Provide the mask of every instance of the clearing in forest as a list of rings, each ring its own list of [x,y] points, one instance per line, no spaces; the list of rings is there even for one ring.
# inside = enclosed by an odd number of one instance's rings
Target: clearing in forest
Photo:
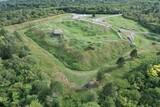
[[[38,66],[43,70],[51,75],[64,73],[59,78],[63,77],[63,80],[66,80],[66,83],[71,82],[79,85],[83,85],[94,78],[100,68],[106,65],[114,65],[116,60],[120,57],[131,51],[134,48],[145,49],[145,47],[151,46],[154,41],[155,43],[159,36],[154,36],[154,37],[150,34],[148,34],[148,30],[141,26],[137,23],[131,20],[126,19],[119,15],[111,16],[113,15],[98,15],[94,18],[91,18],[91,16],[83,17],[77,19],[73,19],[71,14],[64,14],[60,15],[51,17],[32,21],[17,25],[14,25],[6,27],[9,31],[13,32],[14,31],[18,31],[22,35],[25,44],[29,46],[33,55],[39,60]],[[134,32],[134,43],[130,43],[127,37],[131,35]],[[62,32],[57,35],[57,31],[61,31]],[[101,26],[105,24],[107,26]],[[122,35],[121,39],[119,35]]]

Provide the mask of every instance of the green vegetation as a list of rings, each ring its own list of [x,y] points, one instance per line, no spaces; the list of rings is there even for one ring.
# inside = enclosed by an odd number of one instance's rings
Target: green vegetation
[[[152,40],[147,38],[147,35],[141,34],[137,34],[133,37],[135,37],[135,45],[141,48],[143,48],[151,45],[154,41]],[[154,36],[149,36],[152,37]]]
[[[125,61],[124,57],[120,57],[117,61],[117,64],[121,67],[124,65]]]
[[[148,30],[140,25],[139,23],[129,19],[126,19],[121,16],[116,16],[118,17],[114,17],[106,18],[106,21],[118,27],[126,29],[135,31],[140,32],[148,32]]]
[[[128,52],[131,52],[133,45],[126,41],[119,38],[116,33],[109,28],[102,27],[98,25],[87,22],[86,24],[82,21],[77,21],[69,18],[70,14],[66,14],[53,17],[47,18],[18,25],[6,27],[8,30],[13,31],[19,29],[17,32],[14,32],[15,43],[21,46],[25,45],[28,46],[24,48],[20,48],[20,51],[11,51],[9,47],[6,48],[6,46],[17,46],[15,45],[3,45],[1,56],[3,59],[1,62],[6,61],[5,65],[19,60],[13,58],[16,54],[16,58],[21,59],[21,63],[25,61],[24,65],[28,65],[31,67],[29,70],[32,74],[29,79],[33,76],[38,76],[37,79],[31,81],[38,81],[42,84],[36,88],[41,87],[33,94],[32,92],[35,86],[34,86],[28,82],[23,83],[22,86],[26,84],[30,84],[30,92],[26,93],[22,102],[21,99],[21,93],[17,89],[13,95],[16,102],[12,102],[8,100],[8,92],[2,95],[0,104],[4,106],[9,106],[9,104],[15,104],[15,106],[21,105],[34,106],[58,106],[62,107],[75,106],[91,106],[95,107],[102,106],[111,106],[122,105],[126,106],[130,104],[135,105],[140,101],[142,106],[144,104],[141,100],[143,94],[138,89],[140,88],[135,88],[132,90],[128,89],[132,84],[128,78],[133,73],[135,76],[134,71],[140,67],[142,62],[146,62],[146,56],[148,61],[147,66],[150,61],[155,65],[160,63],[158,62],[154,63],[154,59],[158,61],[159,57],[155,57],[156,53],[160,48],[158,44],[153,45],[151,44],[146,45],[142,43],[140,47],[137,44],[138,58],[134,59],[130,59]],[[66,58],[63,55],[70,57],[70,61],[77,59],[78,54],[84,55],[84,59],[91,61],[87,58],[94,58],[93,62],[98,63],[90,68],[85,68],[87,64],[83,67],[79,67],[79,70],[96,69],[89,71],[78,71],[69,69],[70,68],[75,69],[71,67],[73,66],[65,65]],[[78,87],[81,87],[95,77],[97,78],[96,81],[99,82],[98,86],[100,86],[90,90],[81,88],[79,91],[75,91],[71,92],[70,90],[74,90]],[[64,31],[62,36],[53,36],[52,34],[55,29],[61,29]],[[22,80],[24,80],[29,76],[25,76],[21,67],[18,67],[19,62],[15,67],[15,69],[19,69]],[[2,36],[1,35],[2,40],[8,34],[6,30],[2,29],[0,32]],[[118,68],[115,64],[116,60],[121,56],[124,56],[120,62],[118,61],[119,65],[124,65]],[[148,53],[148,47],[146,50],[144,47],[147,46],[151,46],[152,50]],[[11,57],[3,58],[4,53],[5,52]],[[63,56],[64,60],[57,58],[58,54]],[[30,62],[26,62],[25,59],[31,56]],[[151,87],[147,92],[152,94],[153,90]],[[103,62],[105,57],[112,58]],[[156,40],[144,38],[151,42]],[[2,63],[2,70],[6,69]],[[91,83],[88,83],[88,87],[92,87]],[[127,98],[127,102],[123,103],[125,98]],[[38,77],[41,72],[43,76]],[[3,92],[5,85],[1,88]],[[85,56],[87,52],[90,56]],[[142,66],[142,70],[147,67]],[[93,85],[98,83],[93,81]],[[82,57],[78,58],[81,62]],[[18,81],[15,83],[10,84],[16,85]],[[83,63],[77,63],[81,66]],[[54,89],[55,91],[46,91]],[[128,95],[124,94],[129,91]],[[37,24],[42,21],[44,23]],[[71,54],[77,51],[79,54],[75,53]],[[147,70],[144,70],[146,74],[147,74]],[[31,98],[29,102],[27,98]],[[142,48],[143,47],[143,50],[138,50]],[[155,103],[158,102],[154,99]],[[100,87],[104,87],[102,89],[98,87]],[[56,91],[57,87],[59,91]],[[159,90],[156,88],[156,92]],[[119,93],[117,97],[116,93]],[[133,93],[136,93],[135,97]],[[74,54],[77,55],[75,58]],[[109,36],[111,34],[114,36]],[[96,43],[99,42],[99,45]],[[43,89],[43,87],[47,87]],[[150,69],[149,67],[146,68]]]
[[[10,0],[6,1],[1,1],[0,6],[0,79],[0,107],[160,107],[160,35],[158,34],[160,30],[159,22],[160,16],[160,3],[156,0],[142,0],[144,1],[134,0],[130,1],[126,0],[71,0]],[[84,13],[80,15],[70,13]]]
[[[154,76],[155,77],[159,76],[160,69],[160,65],[154,65],[153,68],[152,68],[149,70],[147,72],[149,76]]]
[[[131,50],[130,56],[133,58],[137,58],[138,56],[137,50],[135,48],[132,52]]]
[[[34,56],[30,53],[30,48],[29,50],[28,46],[24,45],[21,37],[17,35],[14,36],[7,33],[0,34],[4,37],[0,39],[0,57],[3,59],[0,59],[0,106],[3,107],[16,106],[33,105],[37,105],[42,106],[41,103],[45,104],[43,105],[47,105],[47,104],[45,100],[48,96],[48,95],[52,95],[63,91],[63,89],[61,88],[63,85],[59,83],[52,80],[47,74],[36,67],[38,62]],[[50,91],[54,89],[53,87],[55,87],[55,89],[58,89],[56,93],[56,91]],[[57,87],[58,83],[61,87]],[[43,95],[43,99],[41,98]]]
[[[55,22],[58,19],[55,19],[54,22],[48,21],[39,25],[37,25],[28,30],[25,34],[29,37],[33,39],[35,41],[42,47],[48,51],[56,57],[61,61],[68,67],[72,69],[81,70],[90,70],[102,66],[102,64],[107,62],[111,62],[111,59],[115,59],[120,55],[118,54],[122,54],[125,52],[130,49],[130,45],[126,42],[125,41],[121,41],[117,34],[110,29],[108,29],[104,27],[98,26],[95,24],[87,23],[82,21],[78,21],[70,20],[61,22],[59,19],[59,22]],[[54,29],[60,29],[60,28],[64,30],[63,36],[57,37],[53,35],[52,34],[52,33]],[[127,50],[121,50],[125,48]],[[115,40],[120,40],[118,41],[113,41]],[[121,46],[119,47],[117,49],[117,46]],[[57,28],[57,24],[59,27]]]

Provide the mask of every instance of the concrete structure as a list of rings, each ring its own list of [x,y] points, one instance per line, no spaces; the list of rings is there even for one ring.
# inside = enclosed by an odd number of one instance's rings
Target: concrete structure
[[[63,30],[59,29],[55,30],[54,30],[52,34],[54,36],[59,36],[63,35]]]

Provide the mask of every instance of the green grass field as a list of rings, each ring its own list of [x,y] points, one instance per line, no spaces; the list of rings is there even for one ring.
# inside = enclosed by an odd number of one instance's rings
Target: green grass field
[[[140,25],[139,23],[132,20],[126,19],[121,16],[116,17],[106,18],[106,21],[118,27],[126,29],[135,31],[140,32],[148,32],[148,30]]]
[[[75,20],[73,20],[69,17],[65,16],[65,20],[61,20],[58,18],[54,20],[50,20],[35,26],[34,26],[24,33],[29,37],[31,38],[35,41],[42,47],[59,59],[66,67],[70,68],[70,69],[83,71],[95,69],[98,67],[102,66],[106,63],[110,63],[125,52],[130,49],[130,45],[127,42],[120,40],[119,36],[112,30],[99,25],[94,24],[87,22]],[[58,37],[56,37],[52,36],[52,32],[57,29],[62,29],[64,32],[62,36]]]
[[[64,83],[68,84],[73,83],[73,86],[77,85],[78,86],[82,86],[91,80],[95,78],[97,73],[99,69],[105,66],[110,67],[110,65],[114,65],[117,59],[122,56],[128,57],[129,52],[134,48],[131,43],[126,40],[121,40],[115,31],[109,28],[106,28],[102,26],[95,24],[78,20],[74,20],[70,18],[71,14],[62,14],[64,15],[59,15],[28,22],[22,24],[9,26],[5,28],[11,32],[18,31],[22,36],[24,43],[30,48],[32,53],[38,61],[38,66],[43,72],[47,72],[50,76]],[[136,34],[135,37],[136,48],[143,53],[147,53],[149,49],[153,48],[155,52],[159,49],[158,45],[151,46],[155,39],[160,37],[155,36],[140,34]],[[124,27],[127,29],[133,30],[141,32],[148,32],[148,30],[142,27],[135,22],[121,17],[114,17],[110,18],[105,19],[115,25],[120,27]],[[117,76],[122,76],[123,72],[119,73],[112,72],[108,73],[109,78],[107,79],[113,80]],[[58,37],[52,36],[52,32],[57,29],[63,29],[63,35]],[[106,15],[102,15],[98,17],[102,17]],[[122,21],[126,22],[124,25]],[[147,47],[147,49],[144,48]]]
[[[153,40],[147,39],[145,35],[143,34],[137,34],[133,37],[135,37],[135,45],[140,48],[149,46],[155,41]]]

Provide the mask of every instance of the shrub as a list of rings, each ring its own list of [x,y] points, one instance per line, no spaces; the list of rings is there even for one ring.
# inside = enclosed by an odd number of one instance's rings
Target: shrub
[[[120,57],[117,61],[116,64],[117,64],[121,67],[125,64],[125,60],[124,57]]]
[[[3,60],[10,59],[13,53],[13,48],[10,46],[4,46],[0,47],[0,56]]]
[[[97,73],[97,77],[96,77],[98,81],[101,81],[104,77],[104,72],[100,71]]]
[[[156,55],[160,55],[160,52],[157,52]]]
[[[159,76],[160,72],[160,65],[154,65],[151,69],[147,71],[147,74],[150,76],[154,76],[155,77]]]
[[[132,51],[131,51],[130,55],[133,59],[134,56],[136,58],[138,55],[137,50],[135,49]]]

